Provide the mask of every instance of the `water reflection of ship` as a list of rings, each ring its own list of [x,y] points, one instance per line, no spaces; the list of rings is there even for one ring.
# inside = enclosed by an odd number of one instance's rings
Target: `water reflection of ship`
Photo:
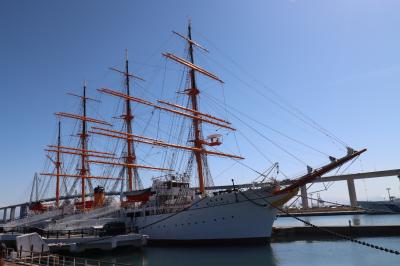
[[[265,246],[237,246],[203,247],[193,248],[177,247],[173,248],[157,247],[146,248],[137,253],[130,253],[119,254],[118,258],[113,257],[113,262],[124,263],[128,263],[136,265],[190,265],[194,266],[213,265],[229,265],[233,266],[249,264],[254,265],[265,265],[274,266],[279,265],[278,260],[273,247],[267,245]],[[109,255],[103,255],[98,259],[110,260]]]

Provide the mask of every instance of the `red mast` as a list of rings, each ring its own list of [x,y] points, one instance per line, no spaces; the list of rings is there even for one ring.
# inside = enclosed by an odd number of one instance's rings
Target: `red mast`
[[[142,99],[135,97],[129,95],[129,78],[142,79],[129,73],[126,59],[126,70],[125,72],[112,68],[112,69],[126,76],[127,80],[127,94],[106,88],[99,89],[100,92],[125,99],[126,101],[126,110],[125,121],[132,121],[129,102],[131,101],[156,108],[156,109],[166,111],[192,119],[193,131],[193,147],[184,146],[171,143],[166,143],[162,141],[132,134],[128,126],[126,132],[121,132],[99,128],[94,128],[91,133],[119,139],[126,139],[129,144],[135,142],[159,146],[169,148],[174,148],[186,150],[191,150],[194,154],[196,160],[200,191],[201,195],[205,193],[204,167],[207,159],[206,155],[212,155],[242,159],[242,157],[215,151],[210,151],[205,149],[203,145],[212,146],[220,145],[222,143],[217,139],[210,139],[210,141],[202,139],[201,124],[205,123],[231,130],[236,130],[231,127],[229,122],[206,113],[201,113],[198,109],[198,96],[200,92],[197,87],[195,72],[198,72],[221,83],[224,83],[217,76],[194,64],[194,60],[193,47],[195,46],[207,52],[206,49],[191,39],[191,24],[189,21],[188,30],[188,35],[186,37],[176,32],[173,32],[188,42],[189,48],[189,60],[182,59],[170,53],[162,53],[165,57],[185,66],[189,68],[190,88],[184,91],[188,94],[192,107],[193,108],[189,108],[175,104],[166,101],[158,100],[161,105]],[[132,165],[138,168],[137,164],[132,164],[126,163],[126,165]],[[156,169],[153,166],[148,169]],[[170,170],[168,169],[157,169],[160,170]],[[134,154],[132,158],[135,159]]]
[[[81,187],[82,207],[84,211],[85,209],[85,196],[86,198],[85,189],[85,180],[87,175],[88,169],[86,169],[86,159],[87,141],[87,123],[86,119],[82,119],[82,124],[81,133],[79,134],[81,142],[81,147],[82,151],[81,156],[81,167],[80,171],[81,179]],[[83,88],[83,96],[82,98],[81,96],[83,112],[81,116],[86,117],[86,83],[85,81]]]
[[[193,126],[194,140],[194,147],[198,149],[198,151],[193,151],[196,159],[198,177],[199,181],[199,185],[200,193],[204,194],[205,190],[202,153],[201,150],[203,150],[203,142],[201,138],[201,126],[199,117],[198,113],[198,100],[197,96],[198,96],[200,92],[197,88],[196,84],[195,71],[193,68],[190,68],[189,72],[191,84],[191,88],[189,89],[187,93],[191,100],[192,108],[195,112],[192,114],[196,117],[192,119]],[[189,20],[188,29],[189,58],[190,62],[194,65],[193,45],[191,33],[191,23]]]
[[[136,158],[133,143],[131,138],[127,138],[126,140],[127,150],[126,163],[128,166],[126,168],[128,176],[128,190],[131,191],[134,189],[138,189],[138,175],[137,168],[131,166],[136,164]],[[128,134],[132,134],[132,124],[133,116],[131,112],[131,105],[130,101],[126,98],[125,103],[126,110],[124,118],[126,125],[126,131]],[[126,50],[125,70],[125,74],[124,72],[125,77],[126,87],[126,94],[130,97],[130,83],[129,68],[128,55]],[[133,180],[135,180],[135,184],[133,184]]]
[[[58,137],[57,146],[58,144],[56,159],[56,164],[55,162],[56,168],[56,204],[57,208],[59,207],[60,195],[60,184],[61,166],[60,150],[61,142],[61,121],[59,121],[58,124]]]
[[[138,187],[139,176],[136,165],[136,156],[134,147],[133,142],[131,138],[126,138],[127,152],[125,159],[125,165],[127,173],[128,185],[128,191],[136,190]],[[128,53],[126,49],[125,67],[125,71],[122,71],[115,68],[109,68],[114,71],[115,71],[124,75],[125,79],[126,95],[130,97],[130,79],[133,78],[143,81],[145,80],[129,72],[129,68]],[[126,134],[132,134],[132,123],[134,116],[132,115],[131,104],[129,98],[125,98],[125,113],[121,116],[124,120],[126,125]]]

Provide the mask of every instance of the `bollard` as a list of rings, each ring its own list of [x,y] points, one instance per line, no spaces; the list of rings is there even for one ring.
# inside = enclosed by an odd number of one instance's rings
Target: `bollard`
[[[352,226],[351,220],[348,220],[349,226],[349,236],[352,237],[353,237]]]
[[[4,260],[7,256],[7,248],[4,243],[0,243],[0,266],[3,266],[5,264],[4,261]]]
[[[234,195],[235,193],[235,198],[236,202],[240,201],[238,200],[237,189],[235,187],[234,179],[231,179],[233,187]]]
[[[33,253],[33,245],[31,245],[30,249],[31,263],[32,265],[33,263],[33,256],[34,258]]]

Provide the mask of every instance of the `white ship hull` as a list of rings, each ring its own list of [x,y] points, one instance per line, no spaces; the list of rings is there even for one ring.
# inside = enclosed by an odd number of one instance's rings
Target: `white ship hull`
[[[197,203],[193,204],[186,210],[174,213],[152,215],[148,215],[140,217],[131,217],[134,226],[140,233],[148,235],[150,243],[179,243],[192,242],[203,243],[220,242],[231,243],[238,242],[267,243],[271,235],[273,223],[278,210],[267,203],[277,204],[281,205],[292,197],[292,193],[272,196],[270,192],[260,189],[256,190],[248,190],[243,192],[227,193],[198,200]]]

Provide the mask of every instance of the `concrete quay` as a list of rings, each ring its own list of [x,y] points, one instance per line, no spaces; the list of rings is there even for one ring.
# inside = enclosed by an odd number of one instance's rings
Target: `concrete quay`
[[[274,227],[271,238],[271,242],[284,242],[288,241],[311,240],[320,240],[338,238],[324,230],[327,230],[353,238],[366,237],[400,236],[400,225],[380,225],[378,226],[319,226],[322,230],[317,229],[310,226],[286,227]]]
[[[278,212],[277,216],[280,217],[301,216],[324,216],[343,215],[347,215],[364,214],[367,212],[366,211],[362,209],[350,207],[343,207],[331,208],[327,207],[323,208],[324,207],[320,208],[300,209],[289,209],[288,212],[289,214]]]

